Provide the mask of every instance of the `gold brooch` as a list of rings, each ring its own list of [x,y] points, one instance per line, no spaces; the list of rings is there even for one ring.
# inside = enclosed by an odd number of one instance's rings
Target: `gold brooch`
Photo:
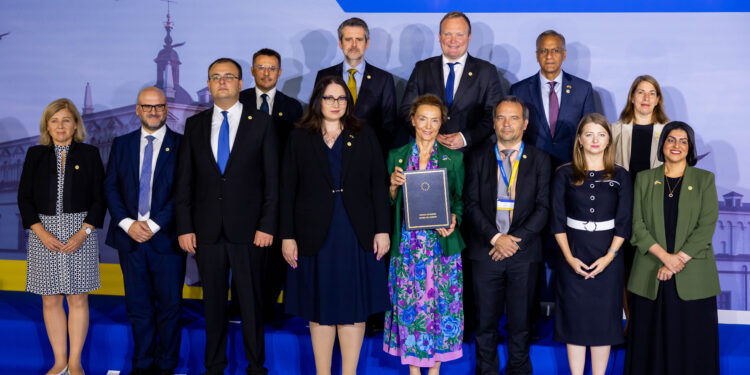
[[[170,148],[168,147],[164,149],[166,150],[164,151],[169,152],[170,150]]]
[[[566,93],[569,94],[570,94],[570,90],[568,89],[566,89]]]
[[[283,114],[284,113],[280,112],[279,111],[278,116],[282,117],[280,116],[283,116]]]
[[[688,190],[693,190],[693,187],[692,186],[688,186]]]
[[[347,142],[347,146],[351,147],[352,145],[352,143],[351,142]]]
[[[526,159],[527,157],[526,153],[525,155],[524,153],[522,156],[523,159]]]
[[[367,79],[371,79],[372,78],[371,75],[367,75]]]
[[[252,120],[253,117],[252,116],[248,116],[248,120]]]
[[[398,162],[401,163],[404,161],[401,159],[399,159]]]
[[[77,171],[78,170],[80,169],[79,165],[75,165],[74,167]]]
[[[468,76],[472,76],[474,74],[472,72],[468,72]]]

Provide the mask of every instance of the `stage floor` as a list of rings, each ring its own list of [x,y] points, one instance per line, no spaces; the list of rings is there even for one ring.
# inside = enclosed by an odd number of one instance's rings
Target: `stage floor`
[[[29,293],[0,291],[0,374],[39,374],[47,370],[52,364],[52,354],[42,320],[41,297]],[[125,374],[129,371],[133,345],[123,297],[103,296],[90,296],[90,326],[83,354],[84,366],[88,374],[97,375],[113,370]],[[315,374],[312,348],[306,322],[294,317],[279,327],[266,326],[266,366],[271,374]],[[186,299],[182,317],[181,361],[176,373],[197,375],[203,371],[202,367],[205,339],[202,301]],[[726,374],[745,374],[750,367],[750,325],[720,325],[721,373]],[[542,339],[532,345],[531,355],[534,372],[538,374],[569,374],[565,346],[551,340],[552,322],[546,320],[542,327]],[[408,374],[408,368],[401,365],[399,359],[382,352],[382,335],[365,338],[357,374]],[[239,324],[229,324],[229,367],[225,374],[244,374],[245,361]],[[464,345],[463,358],[441,365],[441,374],[472,374],[475,362],[473,342]],[[613,349],[608,374],[622,374],[625,352],[621,346]],[[501,366],[507,358],[504,345],[499,345]],[[339,372],[338,360],[334,359],[334,373]]]

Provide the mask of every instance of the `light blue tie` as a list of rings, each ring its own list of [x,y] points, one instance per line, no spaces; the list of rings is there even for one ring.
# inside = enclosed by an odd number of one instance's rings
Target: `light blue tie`
[[[222,111],[223,119],[220,129],[219,133],[217,155],[217,163],[220,170],[223,175],[229,156],[230,152],[229,141],[229,127],[227,115],[229,111]]]
[[[144,152],[139,185],[139,198],[138,211],[141,216],[144,216],[150,212],[150,189],[152,173],[153,147],[153,141],[155,137],[149,134],[146,138],[148,142],[145,148]]]
[[[454,89],[455,75],[454,66],[460,62],[456,62],[454,63],[447,63],[450,69],[446,84],[446,97],[447,107],[451,107],[453,100],[453,95]]]

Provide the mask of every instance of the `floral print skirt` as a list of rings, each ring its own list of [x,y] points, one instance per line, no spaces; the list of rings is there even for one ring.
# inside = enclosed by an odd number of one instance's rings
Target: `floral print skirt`
[[[389,271],[389,293],[392,305],[391,310],[386,312],[384,330],[384,350],[390,354],[401,357],[401,363],[421,367],[433,367],[436,362],[445,362],[462,357],[462,349],[464,317],[462,307],[462,297],[463,285],[461,255],[443,256],[435,230],[410,232],[403,228],[399,255],[392,256]]]

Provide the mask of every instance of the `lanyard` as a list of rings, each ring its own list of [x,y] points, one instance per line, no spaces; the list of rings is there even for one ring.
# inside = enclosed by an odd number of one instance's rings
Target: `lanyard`
[[[507,187],[509,196],[511,189],[511,185],[517,176],[518,166],[523,153],[524,147],[524,143],[522,142],[519,150],[517,156],[516,160],[513,165],[510,180],[508,178],[504,168],[502,164],[502,160],[500,154],[497,144],[495,144],[495,151],[496,157],[501,174],[502,177]]]

